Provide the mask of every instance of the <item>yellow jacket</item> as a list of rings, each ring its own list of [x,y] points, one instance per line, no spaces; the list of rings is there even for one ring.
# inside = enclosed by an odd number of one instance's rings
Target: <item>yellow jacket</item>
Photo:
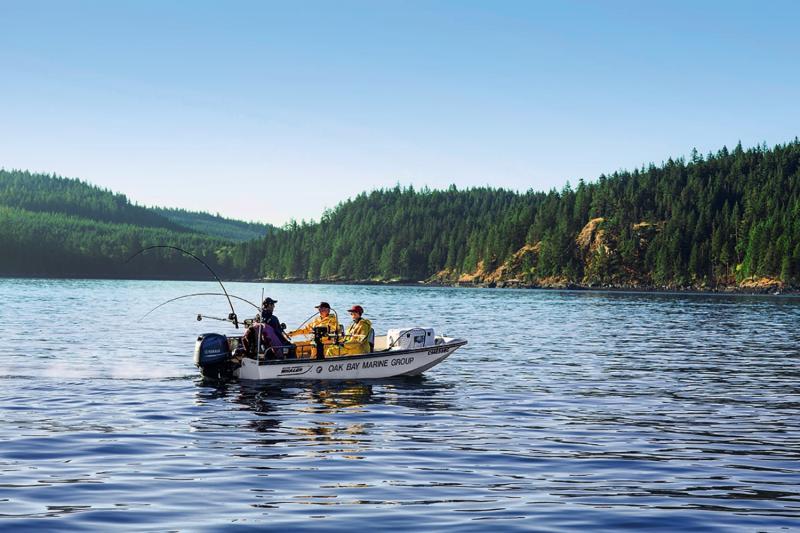
[[[370,347],[369,340],[372,327],[370,320],[362,318],[360,320],[351,324],[346,331],[344,343],[342,346],[333,345],[328,347],[326,351],[326,356],[347,355],[356,355],[370,353]]]
[[[353,322],[348,328],[345,334],[345,347],[348,348],[348,353],[370,353],[369,337],[372,329],[371,321],[362,317],[358,322]],[[356,350],[355,352],[350,350]]]
[[[306,326],[293,331],[289,333],[290,336],[299,335],[309,335],[313,333],[313,327],[326,326],[328,329],[330,334],[334,334],[338,327],[338,321],[335,315],[331,313],[326,317],[319,316],[319,315],[309,322]]]

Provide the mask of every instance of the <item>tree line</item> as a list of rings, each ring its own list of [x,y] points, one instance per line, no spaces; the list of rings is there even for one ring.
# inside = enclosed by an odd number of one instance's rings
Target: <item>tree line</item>
[[[704,156],[694,151],[689,159],[670,159],[662,164],[601,176],[594,182],[579,181],[575,187],[568,184],[560,191],[520,193],[494,188],[430,190],[398,187],[363,193],[323,214],[320,222],[289,223],[280,231],[226,250],[225,262],[233,272],[273,279],[330,280],[423,280],[444,271],[453,279],[476,270],[491,271],[510,261],[526,244],[534,248],[515,269],[514,275],[529,284],[553,277],[590,285],[673,287],[729,285],[756,276],[773,277],[795,286],[800,280],[800,142],[796,140],[770,149],[764,145],[744,150],[740,144],[730,151],[726,147]],[[592,219],[603,232],[603,245],[586,251],[576,244],[576,238]]]
[[[49,175],[0,170],[0,275],[13,276],[149,278],[173,279],[204,278],[207,274],[202,266],[170,250],[148,252],[147,257],[128,262],[128,258],[146,246],[170,244],[192,251],[212,264],[218,264],[217,257],[231,241],[198,232],[174,222],[152,209],[132,204],[126,196],[101,189],[78,180]]]
[[[32,173],[25,171],[0,169],[0,204],[35,212],[48,212],[63,213],[93,220],[115,223],[124,223],[149,227],[159,227],[178,232],[187,232],[191,230],[172,221],[151,209],[131,203],[125,195],[115,193],[89,184],[77,179],[66,178],[54,175]]]
[[[195,232],[232,241],[246,241],[258,238],[275,229],[273,225],[235,220],[220,216],[219,214],[213,215],[207,213],[190,211],[183,209],[153,207],[154,211],[173,222],[183,227],[190,229]]]
[[[122,258],[149,244],[171,244],[203,256],[222,276],[284,280],[457,280],[462,275],[503,270],[504,275],[532,285],[552,278],[587,285],[668,287],[711,287],[734,284],[755,277],[775,278],[794,286],[800,285],[800,140],[773,147],[727,148],[703,156],[695,151],[688,159],[670,159],[663,163],[566,185],[560,190],[519,192],[493,187],[435,190],[400,186],[365,192],[325,212],[318,222],[292,222],[281,228],[269,228],[258,238],[236,243],[233,236],[213,236],[210,228],[222,226],[209,214],[190,229],[174,221],[187,218],[181,211],[157,210],[133,205],[126,197],[74,180],[17,171],[0,171],[0,274],[99,277],[192,277],[186,261],[166,251],[134,268],[120,266]],[[250,232],[263,228],[241,226]]]

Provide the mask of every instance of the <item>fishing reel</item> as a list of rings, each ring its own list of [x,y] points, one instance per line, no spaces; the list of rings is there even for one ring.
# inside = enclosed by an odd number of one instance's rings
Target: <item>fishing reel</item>
[[[328,327],[326,326],[315,326],[317,327],[313,327],[313,334],[315,338],[320,337],[320,338],[328,335],[329,331]]]
[[[239,325],[238,318],[235,313],[230,313],[227,318],[221,318],[203,315],[201,314],[197,314],[196,320],[201,322],[204,318],[211,319],[221,321],[227,321],[233,323],[238,330]]]

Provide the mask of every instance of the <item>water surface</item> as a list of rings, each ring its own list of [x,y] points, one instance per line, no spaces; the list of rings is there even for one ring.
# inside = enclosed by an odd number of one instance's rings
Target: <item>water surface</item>
[[[518,530],[784,530],[800,526],[800,298],[393,287],[226,284],[228,291],[256,302],[265,294],[279,300],[275,313],[292,328],[310,315],[320,300],[330,301],[342,316],[353,303],[361,303],[378,331],[409,325],[428,326],[471,343],[422,377],[375,382],[289,383],[256,386],[204,384],[192,363],[192,348],[198,332],[235,330],[221,322],[194,320],[198,313],[224,317],[229,310],[225,298],[213,296],[177,300],[138,320],[157,304],[187,293],[220,292],[216,283],[182,282],[0,279],[0,527],[19,529],[219,530],[230,526],[341,531],[367,525],[401,529]],[[256,311],[237,301],[240,318]]]

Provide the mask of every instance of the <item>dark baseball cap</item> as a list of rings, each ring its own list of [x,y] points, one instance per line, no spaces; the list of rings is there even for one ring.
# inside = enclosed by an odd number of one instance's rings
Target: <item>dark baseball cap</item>
[[[275,300],[269,297],[268,297],[263,300],[262,305],[273,304],[277,303],[277,300]]]
[[[329,303],[324,301],[321,301],[319,305],[315,306],[315,308],[326,308],[330,309],[331,307]]]

